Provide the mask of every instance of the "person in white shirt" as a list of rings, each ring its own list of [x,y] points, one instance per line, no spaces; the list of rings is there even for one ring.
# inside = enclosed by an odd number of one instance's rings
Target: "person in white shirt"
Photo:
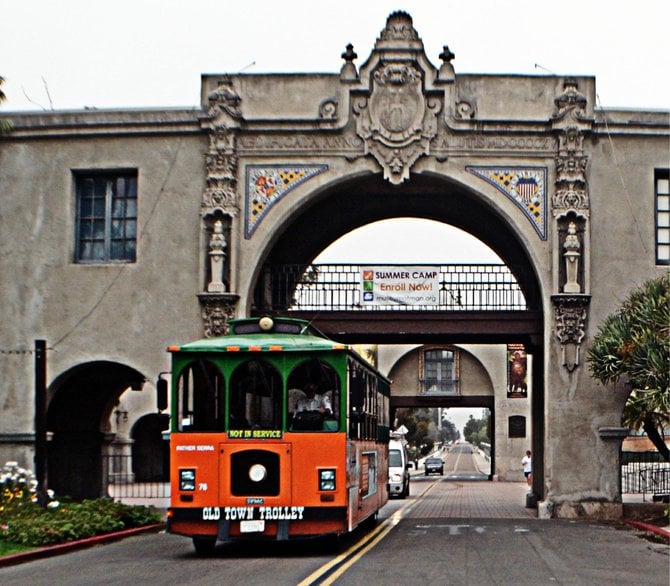
[[[316,391],[318,387],[314,384],[309,384],[305,386],[306,396],[298,400],[295,413],[302,411],[318,411],[324,414],[332,414],[332,408],[328,394],[318,394]]]
[[[526,479],[528,486],[531,487],[532,485],[532,464],[531,451],[527,450],[525,455],[522,460],[522,464],[524,475]]]

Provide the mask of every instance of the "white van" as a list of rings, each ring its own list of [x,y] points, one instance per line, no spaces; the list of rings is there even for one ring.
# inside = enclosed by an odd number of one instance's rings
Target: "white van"
[[[397,440],[390,440],[389,445],[389,460],[388,469],[389,475],[388,492],[389,496],[397,496],[404,499],[409,496],[410,488],[410,478],[408,457],[405,447],[401,441]]]

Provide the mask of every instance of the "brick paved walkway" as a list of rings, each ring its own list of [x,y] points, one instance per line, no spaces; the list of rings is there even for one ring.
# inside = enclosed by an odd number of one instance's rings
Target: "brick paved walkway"
[[[525,482],[457,481],[444,481],[433,483],[413,483],[412,493],[417,496],[423,493],[424,497],[414,505],[405,517],[411,518],[504,518],[508,519],[537,518],[537,510],[525,507],[528,488]]]

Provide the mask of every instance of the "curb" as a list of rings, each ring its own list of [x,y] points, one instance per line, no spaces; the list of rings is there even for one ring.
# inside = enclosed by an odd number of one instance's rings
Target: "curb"
[[[158,532],[166,527],[164,523],[159,523],[91,537],[89,538],[43,547],[20,553],[0,557],[0,568],[30,561],[54,556],[69,552],[112,542],[131,536],[145,533]]]
[[[625,520],[625,523],[633,527],[644,531],[649,533],[653,533],[660,536],[665,538],[666,540],[670,542],[670,528],[666,527],[661,527],[647,523],[636,521],[629,520]]]

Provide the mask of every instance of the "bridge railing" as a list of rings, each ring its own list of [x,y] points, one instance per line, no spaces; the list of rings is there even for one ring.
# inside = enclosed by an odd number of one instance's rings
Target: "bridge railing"
[[[436,304],[406,305],[378,305],[362,303],[361,265],[347,264],[311,264],[306,267],[302,265],[274,265],[265,267],[263,307],[275,310],[318,311],[520,311],[528,309],[526,298],[515,276],[507,265],[501,264],[439,264],[439,296]],[[434,265],[411,265],[433,267]]]

